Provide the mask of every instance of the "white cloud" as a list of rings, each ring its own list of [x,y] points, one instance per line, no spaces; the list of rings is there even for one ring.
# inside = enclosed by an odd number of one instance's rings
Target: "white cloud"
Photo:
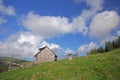
[[[91,42],[91,43],[87,45],[83,45],[78,48],[78,52],[81,53],[86,53],[90,51],[91,49],[95,49],[97,46],[95,43]]]
[[[83,10],[80,16],[73,18],[72,22],[70,23],[68,18],[64,17],[57,16],[59,17],[51,16],[41,16],[32,12],[29,12],[24,18],[22,21],[23,26],[34,33],[38,34],[46,38],[51,37],[62,34],[66,34],[70,33],[79,32],[85,35],[86,35],[88,31],[88,27],[86,26],[87,22],[92,16],[96,14],[96,12],[101,10],[102,8],[103,0],[98,0],[90,1],[92,0],[89,0],[85,1],[88,6],[89,4],[90,8],[89,10]]]
[[[99,11],[103,9],[103,7],[104,1],[102,0],[73,0],[76,2],[86,2],[86,4],[91,8],[87,10],[83,10],[80,16],[84,19],[85,19],[86,22],[87,20],[88,19],[96,14],[98,10]]]
[[[21,58],[25,58],[28,59],[32,57],[33,60],[35,54],[37,53],[38,49],[39,48],[37,48],[39,43],[41,40],[41,39],[29,32],[22,32],[20,33],[19,33],[15,35],[10,36],[8,39],[9,40],[3,41],[5,42],[0,41],[0,49],[1,53],[0,51],[0,56],[11,57],[13,54],[13,57]]]
[[[88,32],[88,27],[87,23],[97,12],[98,11],[102,10],[103,0],[93,0],[95,1],[89,0],[81,0],[87,3],[86,4],[90,6],[90,9],[86,10],[83,10],[80,16],[78,16],[72,19],[70,23],[70,21],[69,18],[65,17],[55,16],[42,16],[38,14],[33,13],[35,12],[30,12],[25,16],[24,17],[22,20],[22,25],[26,28],[31,31],[35,34],[38,34],[45,38],[48,38],[56,36],[61,34],[65,34],[79,32],[84,35],[86,35]]]
[[[67,55],[68,54],[74,54],[74,51],[71,49],[69,48],[65,50],[65,54]]]
[[[18,37],[18,42],[22,44],[24,43],[28,43],[32,45],[38,45],[39,42],[43,40],[43,38],[39,36],[36,36],[29,32],[23,32],[25,33],[21,33],[19,39]]]
[[[14,7],[10,6],[7,7],[3,5],[3,0],[0,0],[0,25],[5,24],[3,23],[7,22],[7,19],[3,18],[7,15],[10,16],[14,16],[15,15],[15,11]]]
[[[3,15],[11,15],[9,16],[14,15],[15,15],[15,11],[14,7],[10,6],[7,6],[7,7],[3,5],[3,0],[0,0],[0,13]]]
[[[1,25],[7,21],[3,18],[1,17],[0,17],[0,25]]]
[[[78,3],[82,2],[86,2],[86,4],[93,8],[96,8],[97,10],[102,9],[102,6],[104,2],[104,0],[75,0],[73,1]]]
[[[117,27],[118,27],[118,26],[120,23],[120,18],[118,14],[116,13],[118,12],[112,11],[104,11],[104,12],[96,14],[92,21],[90,25],[90,36],[94,38],[100,38],[98,39],[103,38],[110,34],[111,31]]]
[[[84,18],[81,16],[74,18],[72,24],[73,28],[74,26],[75,32],[80,32],[84,35],[86,35],[88,31],[88,27],[87,27],[85,22],[86,22]]]
[[[88,29],[85,25],[84,27],[85,23],[83,22],[81,21],[83,21],[82,18],[74,18],[72,22],[70,23],[68,18],[64,17],[57,16],[59,17],[51,16],[41,16],[32,12],[29,12],[24,18],[22,21],[23,26],[34,33],[34,34],[38,34],[44,37],[45,38],[47,38],[62,34],[66,34],[70,33],[79,32],[83,34],[86,34],[88,30]]]
[[[120,31],[117,31],[117,36],[120,36]]]
[[[97,11],[102,10],[103,6],[104,0],[83,0],[87,2],[86,3],[90,6],[91,6],[91,9],[93,9]]]
[[[22,44],[21,44],[17,42],[10,42],[12,43],[5,42],[1,42],[0,45],[0,49],[1,51],[0,56],[4,57],[2,56],[7,57],[11,57],[13,54],[13,57],[21,58],[25,59],[23,58],[30,59],[28,58],[33,57],[36,51],[36,47],[32,45],[26,43]]]
[[[61,49],[60,45],[53,43],[49,43],[45,41],[42,41],[40,45],[38,46],[43,47],[48,46],[49,48],[53,50],[57,50]]]
[[[31,30],[33,33],[38,34],[46,38],[47,37],[51,37],[61,34],[63,34],[71,32],[72,28],[71,30],[71,24],[69,24],[68,18],[64,17],[60,17],[48,16],[41,16],[32,12],[29,12],[27,16],[23,19],[22,24],[23,22],[23,26],[29,30]]]
[[[87,5],[90,6],[90,9],[86,10],[83,10],[80,16],[77,17],[73,19],[73,23],[72,23],[74,27],[77,27],[78,31],[84,34],[85,36],[87,34],[88,30],[88,25],[87,24],[90,20],[97,12],[98,11],[102,10],[103,6],[103,0],[75,0],[75,2],[82,2],[82,1],[86,2]]]

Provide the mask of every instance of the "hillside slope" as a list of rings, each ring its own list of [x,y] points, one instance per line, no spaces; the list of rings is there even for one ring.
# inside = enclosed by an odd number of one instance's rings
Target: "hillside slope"
[[[0,62],[12,62],[17,63],[28,62],[28,61],[16,58],[6,57],[0,57]]]
[[[9,67],[9,63],[11,62],[14,63],[19,64],[27,62],[31,62],[30,61],[24,60],[17,58],[5,57],[0,57],[0,73],[3,72],[8,71]]]
[[[120,49],[116,49],[116,50],[107,53],[101,54],[91,55],[84,57],[77,58],[70,61],[68,60],[64,60],[53,62],[44,63],[37,65],[35,65],[21,69],[16,70],[7,72],[0,73],[0,80],[119,80],[120,78]]]

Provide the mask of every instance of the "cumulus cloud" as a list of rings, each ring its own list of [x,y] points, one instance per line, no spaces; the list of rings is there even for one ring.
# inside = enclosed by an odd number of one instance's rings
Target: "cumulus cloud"
[[[43,47],[48,46],[49,48],[53,50],[57,50],[61,49],[60,45],[53,43],[49,43],[45,41],[42,41],[40,45],[38,46]]]
[[[7,22],[7,19],[5,19],[6,14],[8,16],[14,16],[15,15],[15,11],[14,7],[10,6],[4,6],[3,4],[3,0],[0,0],[0,26],[6,22]]]
[[[81,53],[88,53],[91,49],[95,49],[97,47],[96,43],[90,42],[92,43],[90,43],[87,45],[83,45],[78,48],[78,52]]]
[[[116,13],[118,12],[112,11],[106,11],[96,14],[92,21],[90,25],[90,36],[94,38],[103,38],[110,34],[111,31],[117,27],[118,27],[118,26],[120,23],[120,16]]]
[[[86,2],[86,4],[91,8],[87,10],[83,10],[81,15],[86,19],[93,16],[96,12],[102,10],[103,8],[104,1],[102,0],[76,0],[74,1],[81,2]]]
[[[87,10],[83,10],[80,16],[77,17],[73,19],[73,24],[75,27],[79,27],[77,28],[78,30],[79,31],[85,35],[86,35],[88,31],[88,27],[87,23],[90,22],[91,18],[99,11],[103,9],[103,2],[104,4],[103,0],[75,0],[75,2],[82,2],[82,1],[86,2],[86,4],[91,8]]]
[[[38,34],[46,38],[53,37],[57,35],[64,34],[79,32],[84,35],[86,35],[88,32],[88,27],[87,22],[89,22],[89,21],[97,12],[98,11],[102,10],[103,6],[102,7],[103,3],[103,0],[81,0],[87,3],[86,4],[91,8],[87,10],[88,9],[83,10],[81,14],[82,15],[80,15],[76,17],[71,20],[68,19],[70,18],[58,16],[42,16],[38,14],[34,14],[36,13],[30,11],[22,20],[22,25],[27,29],[31,31],[36,34]]]
[[[40,39],[40,36],[34,35],[30,32],[21,32],[19,33],[18,33],[9,37],[6,41],[0,41],[0,52],[1,50],[0,54],[0,58],[2,56],[6,57],[10,57],[14,56],[12,57],[20,58],[28,60],[34,60],[34,56],[39,50],[39,48],[46,46],[47,46],[51,49],[58,55],[58,59],[62,59],[64,55],[64,51],[62,47],[60,45],[53,43],[49,43],[45,41],[44,42],[42,36]]]
[[[83,10],[80,16],[73,19],[74,25],[76,24],[76,26],[85,26],[80,29],[84,30],[84,34],[88,34],[86,33],[89,31],[89,35],[93,38],[100,39],[100,40],[105,38],[105,37],[110,35],[110,33],[112,30],[117,28],[120,23],[120,17],[116,11],[106,11],[99,13],[97,12],[100,11],[103,9],[104,0],[73,0],[78,3],[82,2],[86,2],[86,4],[91,8],[87,10]],[[87,22],[91,23],[89,24],[91,25],[88,25],[87,26]],[[89,26],[89,28],[88,30],[88,26]]]
[[[74,18],[72,24],[72,25],[74,28],[76,32],[80,32],[84,35],[86,35],[88,31],[88,26],[87,28],[85,21],[87,20],[85,19],[81,16],[78,17]]]
[[[25,59],[24,58],[28,59],[33,56],[36,49],[36,47],[34,47],[34,46],[27,43],[21,44],[17,42],[10,42],[12,43],[5,42],[1,42],[0,45],[0,49],[1,51],[0,56],[9,57],[13,56],[14,57],[21,58]]]
[[[29,32],[23,32],[25,33],[21,33],[18,39],[18,42],[22,44],[24,43],[28,43],[32,45],[38,45],[39,42],[43,40],[43,38],[39,36],[36,36]]]
[[[33,33],[38,34],[46,38],[47,37],[51,37],[61,34],[63,34],[71,32],[72,28],[71,30],[71,24],[69,24],[68,18],[64,17],[57,16],[59,17],[51,16],[41,16],[32,12],[29,12],[27,16],[24,18],[22,22],[24,27],[28,29],[29,31],[30,29]]]
[[[19,33],[15,35],[10,36],[7,40],[3,42],[1,40],[0,43],[0,49],[1,53],[0,51],[0,56],[11,57],[13,54],[13,57],[21,58],[26,59],[24,58],[29,59],[31,56],[33,60],[33,56],[37,53],[38,49],[37,51],[38,47],[37,49],[38,46],[35,44],[38,44],[40,41],[40,39],[36,36],[29,32],[21,32],[23,33]]]
[[[24,18],[22,21],[22,25],[29,30],[36,34],[39,34],[44,37],[47,38],[62,34],[66,34],[70,33],[79,32],[83,34],[86,34],[88,30],[88,29],[85,25],[84,20],[81,18],[74,18],[72,22],[70,23],[68,18],[67,17],[63,17],[57,16],[59,17],[53,16],[41,16],[37,14],[36,14],[33,12],[29,12]]]
[[[83,10],[81,14],[81,15],[78,16],[74,18],[72,23],[74,27],[77,27],[77,30],[85,35],[86,35],[88,31],[88,27],[87,23],[90,22],[91,18],[99,11],[103,9],[103,2],[104,4],[103,0],[73,0],[76,2],[86,2],[86,4],[91,8],[87,10],[88,9]]]
[[[3,4],[3,0],[0,0],[0,13],[3,15],[11,15],[9,16],[15,15],[15,11],[14,7],[10,6],[4,6]]]

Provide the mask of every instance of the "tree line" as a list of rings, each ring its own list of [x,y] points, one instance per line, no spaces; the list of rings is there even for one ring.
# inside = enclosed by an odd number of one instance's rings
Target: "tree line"
[[[105,46],[103,47],[104,46],[100,46],[100,47],[96,49],[97,48],[90,50],[90,52],[86,54],[91,54],[102,53],[110,51],[117,48],[120,48],[120,35],[118,38],[112,41],[105,42]]]

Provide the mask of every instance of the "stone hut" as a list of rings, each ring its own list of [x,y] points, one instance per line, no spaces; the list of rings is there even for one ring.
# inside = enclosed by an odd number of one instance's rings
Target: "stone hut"
[[[67,54],[67,58],[68,60],[72,60],[72,54]]]
[[[49,47],[45,46],[45,47],[40,48],[38,53],[34,56],[35,58],[35,63],[48,62],[57,61],[57,56]]]

